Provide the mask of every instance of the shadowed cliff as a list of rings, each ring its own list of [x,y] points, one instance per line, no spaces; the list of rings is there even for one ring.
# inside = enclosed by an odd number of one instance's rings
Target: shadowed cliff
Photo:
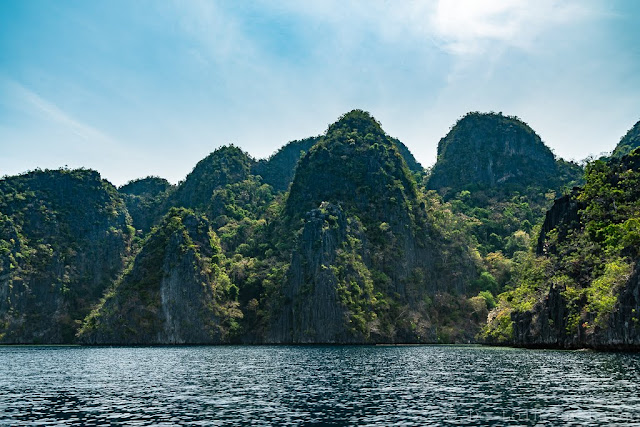
[[[79,324],[104,291],[120,273],[128,256],[133,232],[125,205],[113,186],[100,178],[97,172],[89,170],[48,170],[33,172],[0,180],[0,343],[72,343]]]
[[[235,324],[235,318],[242,316],[236,307],[237,291],[221,268],[221,249],[216,235],[211,231],[208,221],[188,210],[174,208],[165,216],[160,225],[151,232],[131,266],[124,275],[106,295],[102,302],[87,319],[79,335],[82,342],[93,344],[198,344],[227,342]]]

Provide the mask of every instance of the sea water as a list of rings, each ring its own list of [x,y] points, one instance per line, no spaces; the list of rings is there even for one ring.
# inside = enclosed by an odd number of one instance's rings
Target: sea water
[[[0,425],[299,425],[608,425],[640,425],[640,354],[604,353],[584,351],[546,351],[474,346],[217,346],[195,347],[102,347],[0,346]]]

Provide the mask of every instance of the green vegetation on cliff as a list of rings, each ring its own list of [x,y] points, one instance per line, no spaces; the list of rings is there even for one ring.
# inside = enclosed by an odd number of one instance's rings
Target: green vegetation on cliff
[[[640,121],[638,121],[621,139],[611,155],[615,158],[620,158],[628,154],[636,148],[640,148]]]
[[[536,253],[528,253],[516,276],[517,286],[501,295],[499,307],[492,315],[485,334],[488,340],[523,345],[570,347],[590,346],[599,347],[611,347],[640,344],[638,324],[640,307],[633,279],[640,254],[640,150],[636,150],[619,160],[596,160],[586,167],[586,182],[583,187],[558,200],[548,214],[540,234]],[[629,318],[630,322],[620,322],[620,318]]]
[[[205,218],[183,208],[172,208],[159,225],[150,233],[139,252],[123,276],[109,291],[99,305],[86,320],[79,335],[83,342],[106,344],[189,344],[227,342],[238,328],[237,319],[243,316],[237,308],[238,288],[232,284],[222,268],[222,253],[218,239]]]
[[[486,271],[478,284],[480,290],[491,290],[495,294],[513,280],[514,259],[528,250],[537,225],[541,223],[547,210],[556,198],[581,181],[583,172],[578,165],[555,158],[552,152],[529,126],[516,117],[492,113],[476,113],[468,114],[458,121],[438,144],[438,160],[427,179],[426,188],[437,190],[449,204],[453,211],[468,219],[468,230],[477,241],[479,253],[484,257]]]
[[[305,156],[301,160],[287,201],[286,213],[294,220],[324,201],[342,201],[349,204],[352,210],[372,206],[379,200],[388,204],[389,210],[410,202],[407,198],[416,199],[416,183],[398,151],[376,121],[366,113],[357,110],[343,116],[339,121],[330,126],[325,137]],[[376,215],[375,211],[361,213]]]
[[[411,342],[438,341],[436,327],[431,321],[434,295],[441,293],[465,293],[476,274],[476,262],[462,233],[440,227],[448,213],[433,195],[427,196],[422,193],[393,139],[387,136],[375,119],[362,110],[355,110],[341,117],[300,161],[284,209],[285,234],[287,241],[293,243],[293,255],[283,290],[284,304],[271,339],[298,342]],[[459,327],[455,334],[458,338],[468,332]]]
[[[438,162],[429,173],[423,170],[403,143],[387,135],[371,114],[357,109],[344,115],[321,136],[290,142],[268,159],[257,161],[235,146],[220,147],[197,164],[185,180],[174,186],[161,178],[149,177],[129,182],[117,190],[92,170],[37,171],[0,180],[0,343],[178,344],[197,343],[400,343],[472,341],[490,315],[482,338],[489,342],[564,347],[640,348],[640,268],[637,261],[640,256],[640,151],[589,163],[583,188],[570,189],[582,181],[583,168],[556,158],[531,128],[517,118],[493,114],[468,113],[438,144]],[[638,124],[620,142],[618,153],[634,147]]]
[[[114,187],[101,179],[97,172],[89,170],[61,170],[36,171],[0,180],[0,343],[56,343],[71,342],[79,324],[112,281],[118,276],[128,255],[133,231],[125,205]]]

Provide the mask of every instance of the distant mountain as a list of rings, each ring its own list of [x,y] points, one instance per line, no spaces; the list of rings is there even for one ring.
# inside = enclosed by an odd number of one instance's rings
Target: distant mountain
[[[134,232],[124,203],[114,187],[102,179],[97,172],[89,170],[47,170],[33,172],[0,180],[0,343],[67,343],[73,341],[78,325],[89,312],[91,307],[119,275],[129,254],[131,240]]]
[[[96,344],[205,344],[227,342],[237,318],[243,315],[236,307],[237,290],[221,268],[221,249],[216,235],[211,229],[207,220],[189,210],[172,208],[159,225],[147,238],[131,267],[106,295],[98,307],[86,320],[80,333],[81,342]]]
[[[469,113],[459,120],[446,136],[439,141],[438,148],[438,158],[428,182],[428,188],[437,190],[446,196],[452,196],[462,190],[474,191],[479,190],[519,191],[531,186],[548,189],[557,188],[563,184],[563,176],[568,173],[562,169],[567,167],[566,163],[556,161],[555,156],[532,129],[518,118],[492,113]]]
[[[157,177],[149,177],[131,181],[124,185],[118,189],[119,193],[123,196],[128,211],[131,216],[133,225],[138,230],[147,233],[151,228],[164,214],[167,208],[166,204],[170,194],[176,189],[167,180]]]
[[[306,152],[318,141],[320,137],[312,137],[294,141],[288,143],[267,159],[260,160],[253,165],[252,172],[256,175],[261,176],[264,182],[270,185],[277,191],[282,192],[286,191],[294,176],[296,166],[302,154]]]
[[[464,293],[467,285],[476,274],[476,267],[466,247],[445,237],[427,212],[430,201],[421,197],[416,183],[394,140],[386,135],[378,122],[366,112],[355,110],[341,117],[300,161],[284,209],[284,219],[292,233],[298,236],[282,291],[283,301],[268,339],[274,342],[410,342],[437,341],[437,326],[434,321],[436,307],[424,302],[439,293]]]
[[[628,154],[633,150],[640,147],[640,121],[638,121],[622,138],[616,147],[611,156],[615,158],[620,158]]]
[[[169,202],[171,206],[182,207],[199,210],[206,208],[209,204],[214,191],[219,188],[245,180],[250,176],[254,161],[248,154],[237,147],[231,145],[219,148],[198,163],[184,181],[179,184],[175,192],[171,195]]]

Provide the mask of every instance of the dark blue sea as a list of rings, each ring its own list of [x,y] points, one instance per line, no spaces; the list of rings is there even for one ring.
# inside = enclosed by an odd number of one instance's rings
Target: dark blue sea
[[[37,346],[0,347],[0,425],[417,425],[640,425],[640,355],[583,351],[546,351],[467,346],[254,346],[112,348]]]

